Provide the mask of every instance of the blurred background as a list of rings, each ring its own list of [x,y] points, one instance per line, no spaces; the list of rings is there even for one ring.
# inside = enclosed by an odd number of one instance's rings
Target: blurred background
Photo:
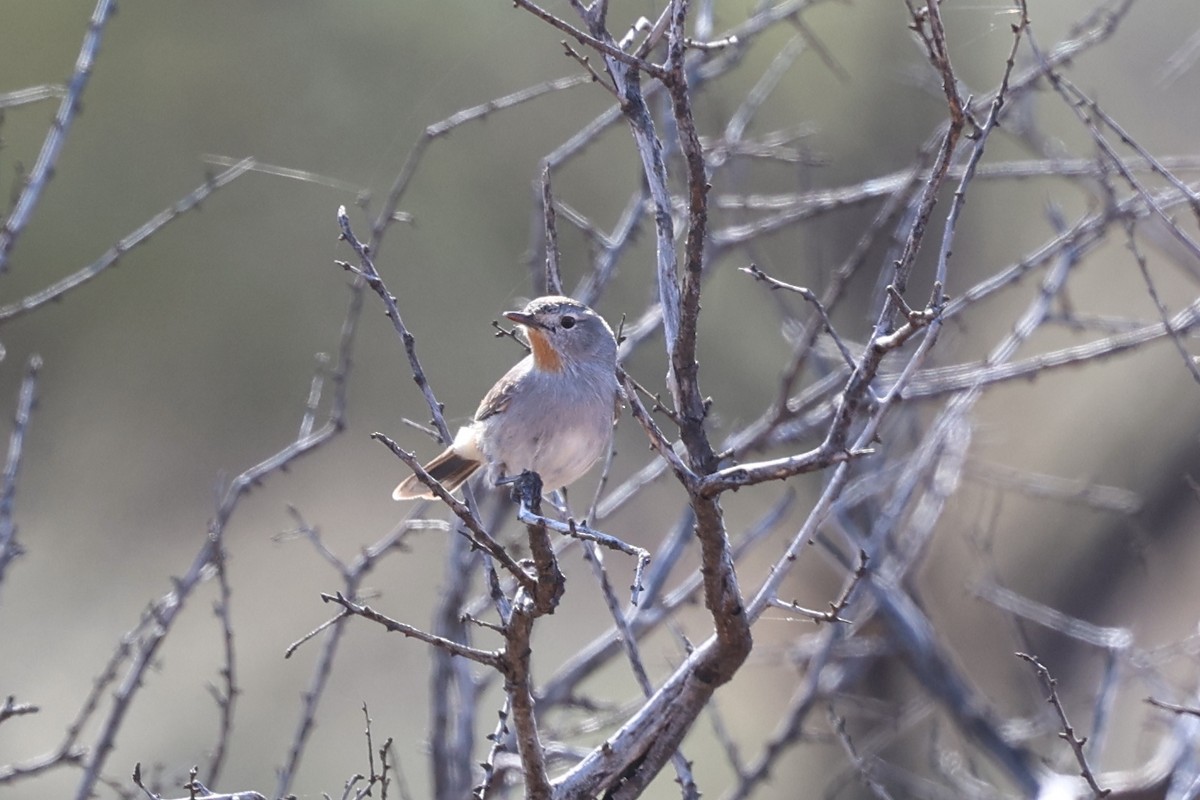
[[[20,541],[25,550],[0,587],[0,690],[42,710],[0,726],[0,763],[25,762],[53,749],[120,640],[201,548],[223,483],[294,439],[320,354],[334,350],[349,297],[334,214],[345,203],[361,236],[379,201],[427,125],[511,92],[582,70],[562,54],[561,34],[508,3],[452,0],[130,2],[108,23],[92,77],[53,178],[0,283],[0,302],[11,303],[95,261],[116,241],[220,171],[207,156],[260,161],[336,179],[336,186],[257,173],[244,175],[62,300],[0,326],[0,409],[14,409],[24,363],[35,352],[45,359],[15,498]],[[1198,603],[1197,498],[1184,479],[1199,472],[1200,391],[1165,341],[1138,353],[992,390],[977,410],[972,455],[991,463],[1131,490],[1143,503],[1135,516],[1083,511],[968,481],[954,499],[920,579],[930,613],[970,673],[1005,716],[1032,714],[1040,701],[994,626],[1002,613],[972,595],[981,553],[971,537],[987,530],[988,566],[1010,588],[1099,625],[1127,626],[1147,650],[1193,637]],[[277,537],[296,526],[289,503],[348,561],[410,511],[389,499],[404,466],[368,435],[381,430],[426,457],[438,448],[400,419],[428,420],[399,342],[375,298],[368,296],[348,390],[348,428],[330,444],[269,480],[241,503],[227,531],[241,698],[222,789],[269,790],[289,745],[318,650],[312,643],[285,661],[283,649],[332,615],[317,594],[340,588],[340,578],[306,541]],[[377,257],[452,427],[470,417],[480,396],[520,353],[489,324],[534,292],[529,268],[539,161],[610,104],[609,94],[587,83],[489,116],[430,144],[400,209],[413,219],[392,227]],[[802,13],[803,25],[827,48],[802,51],[751,126],[756,133],[805,126],[803,164],[747,168],[744,185],[763,192],[844,186],[908,167],[945,112],[901,3],[820,3]],[[705,297],[700,349],[704,391],[715,399],[712,429],[718,438],[753,419],[774,397],[788,354],[781,302],[735,269],[752,260],[780,279],[816,286],[845,257],[878,207],[871,203],[791,227],[713,265]],[[366,770],[361,705],[369,704],[377,740],[390,735],[415,796],[427,792],[428,651],[364,623],[351,626],[295,790],[300,798],[338,792],[349,775]],[[1136,3],[1110,42],[1076,60],[1071,77],[1155,155],[1197,155],[1200,67],[1186,57],[1200,27],[1195,0]],[[175,788],[213,746],[217,715],[206,685],[216,681],[222,655],[211,582],[196,593],[124,726],[105,774],[123,785],[135,761]],[[1101,201],[1078,185],[1052,178],[976,183],[954,250],[952,296],[1054,236],[1043,210],[1053,200],[1072,219]],[[0,30],[0,92],[64,81],[72,71],[93,3],[4,0]],[[716,702],[748,753],[759,747],[798,674],[780,655],[801,625],[780,617],[755,631],[763,646]],[[610,229],[642,178],[626,127],[618,125],[554,177],[556,196]],[[404,621],[426,626],[441,582],[445,535],[429,530],[371,576],[372,603]],[[1008,5],[943,3],[957,70],[976,96],[996,86],[1011,41]],[[1071,285],[1078,309],[1151,321],[1158,317],[1132,260],[1117,239]],[[547,671],[607,627],[606,614],[578,557],[567,562],[567,605],[539,632],[539,668]],[[784,26],[763,36],[697,106],[702,132],[714,135],[797,29]],[[16,196],[58,105],[52,100],[7,110],[0,125],[0,196]],[[948,328],[938,355],[944,364],[981,358],[1037,289],[1033,279]],[[652,227],[648,223],[597,306],[610,321],[637,317],[654,296]],[[815,741],[797,750],[757,797],[795,797],[799,784],[825,788],[835,743]],[[610,520],[613,532],[652,549],[674,517],[679,495],[644,498]],[[1062,104],[1039,94],[1032,102],[1044,135],[1063,155],[1093,157],[1093,144]],[[1130,722],[1102,759],[1108,769],[1135,767],[1151,748],[1138,685],[1120,705]],[[1196,297],[1195,265],[1174,253],[1147,251],[1162,300],[1175,311]],[[1097,655],[1035,632],[1074,692],[1087,701],[1098,667]],[[816,607],[836,596],[843,574],[815,554],[797,568],[788,592]],[[1091,0],[1030,4],[1035,36],[1049,48],[1096,5]],[[686,747],[705,795],[719,797],[731,779],[710,731],[698,728]],[[863,339],[882,261],[858,277],[835,320],[848,338]],[[68,796],[79,774],[65,769],[4,789],[9,799]],[[623,479],[647,462],[643,434],[624,419],[613,474]],[[562,225],[562,271],[570,288],[589,270],[589,243]],[[731,530],[745,529],[777,496],[752,489],[727,499]],[[626,365],[644,385],[662,391],[664,364],[658,339]],[[658,679],[681,659],[681,643],[661,635],[643,651]],[[613,2],[612,30],[658,14],[657,2]],[[752,2],[717,1],[716,32],[743,19]],[[1038,336],[1030,352],[1095,338],[1062,329]],[[758,586],[776,549],[742,565],[743,590]],[[1031,156],[1001,134],[989,144],[988,161]],[[797,525],[821,482],[813,477],[795,481]],[[706,615],[680,621],[692,642],[708,635]],[[1183,686],[1196,665],[1183,655],[1166,667]],[[913,281],[914,303],[928,293],[928,262]],[[616,699],[636,694],[624,673],[613,674]],[[648,796],[678,796],[667,774]]]

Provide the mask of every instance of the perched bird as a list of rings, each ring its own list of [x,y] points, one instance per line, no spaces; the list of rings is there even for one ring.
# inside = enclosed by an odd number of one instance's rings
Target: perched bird
[[[546,296],[530,301],[523,310],[506,312],[504,316],[522,328],[532,352],[510,369],[483,398],[471,423],[459,429],[451,446],[427,464],[424,469],[452,492],[482,465],[490,482],[529,470],[537,473],[549,490],[564,487],[581,477],[608,448],[620,390],[616,376],[617,342],[609,325],[588,306],[565,296]],[[434,498],[432,492],[413,475],[401,482],[393,492],[393,499]]]

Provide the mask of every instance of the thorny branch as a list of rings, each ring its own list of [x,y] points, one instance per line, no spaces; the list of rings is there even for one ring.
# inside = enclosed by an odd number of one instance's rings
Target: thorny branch
[[[395,441],[376,434],[454,512],[459,535],[448,536],[445,584],[430,628],[404,623],[364,603],[363,578],[413,530],[450,526],[418,518],[422,505],[353,563],[342,562],[297,511],[298,528],[341,579],[341,588],[321,595],[339,611],[288,649],[325,637],[274,796],[288,796],[310,739],[348,620],[359,616],[432,647],[431,727],[433,797],[505,797],[518,779],[529,798],[636,797],[672,762],[686,798],[702,789],[678,746],[715,695],[744,665],[770,607],[825,624],[794,638],[786,656],[760,645],[763,662],[796,670],[795,691],[761,750],[746,757],[719,717],[714,723],[735,777],[729,796],[752,797],[787,753],[816,736],[841,742],[854,774],[878,797],[912,784],[939,796],[991,796],[1001,791],[976,776],[934,768],[918,779],[890,766],[856,729],[853,701],[865,672],[904,662],[926,708],[934,700],[959,727],[972,754],[985,754],[1022,795],[1040,795],[1045,772],[957,662],[919,591],[933,534],[965,477],[994,491],[1075,500],[1095,512],[1132,516],[1147,505],[1133,492],[1011,467],[973,468],[974,410],[987,388],[1171,339],[1194,376],[1189,350],[1200,328],[1200,300],[1190,298],[1171,313],[1137,238],[1147,220],[1196,257],[1195,236],[1171,215],[1181,207],[1197,210],[1196,188],[1178,174],[1197,162],[1153,155],[1110,113],[1065,77],[1077,55],[1108,40],[1133,6],[1128,0],[1103,2],[1054,49],[1033,48],[1033,66],[1017,68],[1031,23],[1023,1],[1012,8],[1011,45],[996,87],[972,100],[954,63],[966,54],[947,32],[940,5],[907,3],[912,32],[939,90],[945,116],[908,168],[844,187],[765,194],[746,178],[745,163],[779,164],[806,181],[820,159],[807,142],[809,123],[763,133],[759,112],[811,52],[842,82],[849,75],[803,14],[816,0],[766,2],[731,30],[714,37],[712,3],[664,0],[653,20],[639,20],[618,40],[610,33],[609,2],[571,0],[578,23],[518,0],[515,4],[570,38],[560,45],[580,73],[463,110],[426,128],[399,171],[364,243],[356,238],[343,207],[337,225],[357,258],[339,264],[356,278],[336,360],[320,364],[295,442],[225,486],[205,541],[191,568],[122,641],[57,750],[35,761],[0,768],[0,786],[67,764],[83,770],[78,798],[95,793],[119,729],[187,600],[205,575],[217,575],[224,658],[216,694],[221,728],[210,772],[218,772],[233,725],[236,678],[225,533],[239,501],[253,486],[343,429],[349,356],[364,287],[380,296],[441,439],[450,434],[393,297],[376,266],[381,241],[428,145],[456,128],[552,92],[587,85],[611,106],[540,162],[537,291],[563,291],[568,225],[593,247],[591,271],[578,282],[581,299],[597,304],[615,281],[643,281],[656,298],[628,328],[620,352],[628,370],[661,330],[668,368],[665,393],[621,372],[629,407],[652,451],[636,468],[611,457],[586,522],[541,515],[540,489],[518,482],[518,508],[497,502],[486,521],[469,492],[465,504],[447,493]],[[967,196],[979,178],[1016,180],[1035,176],[1100,187],[1103,202],[1009,265],[984,273],[950,268]],[[743,272],[808,304],[803,324],[786,300],[777,303],[789,352],[777,389],[705,380],[714,398],[700,390],[702,328],[725,303],[718,291],[701,300],[716,264],[734,249]],[[589,215],[587,203],[556,196],[564,170],[622,119],[627,124],[642,172],[611,228]],[[1078,312],[1068,282],[1119,225],[1158,317],[1147,320]],[[875,201],[880,207],[836,268],[784,281],[791,265],[769,264],[764,238]],[[540,618],[574,612],[565,559],[582,550],[595,571],[612,626],[560,666],[540,662]],[[970,326],[983,303],[1040,270],[1034,300],[982,360],[957,363],[937,345],[939,334]],[[781,22],[799,31],[727,120],[702,139],[695,116],[721,112],[699,98]],[[34,310],[99,275],[123,253],[255,164],[239,161],[74,275],[0,310],[0,322]],[[1104,156],[1100,163],[1038,148],[1044,138],[1022,106],[1044,79]],[[22,389],[0,500],[0,577],[16,552],[12,498],[36,369],[32,361]],[[842,587],[814,603],[780,598],[794,569],[815,542]],[[624,529],[622,511],[650,490],[682,502],[666,534]],[[108,11],[96,18],[43,153],[60,149]],[[1086,757],[1098,758],[1070,725],[1049,672],[1033,656],[1020,655],[1034,666],[1093,795],[1107,795]],[[585,679],[624,655],[641,695],[625,705],[591,693]],[[729,531],[724,493],[750,487],[780,499],[741,535]],[[1164,690],[1164,671],[1131,641],[1107,650],[1109,678],[1126,670]],[[984,595],[1012,621],[1057,619],[1055,611],[996,584]],[[645,637],[667,624],[687,646],[682,660],[656,675]],[[622,608],[597,544],[636,558],[630,603]],[[1033,161],[983,164],[985,145],[1002,124],[1016,142],[1039,153]],[[870,325],[857,332],[848,301],[873,264],[881,264]],[[383,775],[377,775],[368,717],[369,778],[346,781],[346,798],[388,791],[388,744],[379,749]],[[1104,337],[1012,357],[1051,324]],[[475,741],[481,697],[501,683],[500,718],[486,745]],[[654,275],[635,272],[636,235],[653,223]],[[926,291],[911,285],[938,224],[942,233]],[[38,707],[11,697],[0,707],[0,723],[15,725]],[[23,224],[15,212],[0,232],[0,271]],[[19,201],[32,209],[52,169],[37,167]],[[768,394],[759,418],[743,424],[730,409]],[[189,797],[260,797],[254,792],[211,793],[191,771]],[[1085,642],[1104,634],[1078,623],[1054,629]],[[1095,726],[1104,726],[1113,691],[1097,692]],[[515,519],[526,525],[524,541],[514,546],[500,528]],[[930,750],[946,764],[961,755],[931,736]],[[701,597],[708,612],[700,624],[680,611]],[[1193,705],[1150,702],[1185,719],[1197,713]],[[810,712],[840,698],[823,729]],[[748,602],[741,594],[738,569],[757,585]],[[494,650],[471,643],[475,631],[502,642]],[[863,704],[873,719],[888,700],[871,696]],[[318,424],[327,385],[333,397],[328,421]],[[1177,735],[1177,751],[1191,752],[1195,741]],[[486,746],[481,780],[472,754]],[[132,783],[154,799],[137,768]],[[90,726],[101,732],[93,745],[81,737]],[[587,744],[569,745],[573,724]],[[1120,157],[1111,136],[1135,154]],[[934,212],[953,187],[943,218]],[[654,536],[655,561],[641,543]]]
[[[1062,726],[1058,736],[1069,744],[1080,769],[1080,774],[1087,782],[1096,798],[1103,798],[1110,794],[1111,790],[1100,787],[1088,762],[1084,747],[1088,741],[1086,737],[1080,738],[1076,736],[1074,728],[1070,723],[1057,691],[1057,681],[1051,676],[1049,671],[1036,656],[1018,652],[1017,657],[1028,662],[1033,667],[1047,694],[1046,700],[1053,708]]]
[[[385,445],[415,473],[428,488],[435,492],[440,500],[448,506],[463,523],[469,532],[475,545],[497,559],[508,571],[528,588],[532,588],[532,580],[508,553],[487,531],[479,521],[476,513],[467,505],[459,501],[438,482],[426,472],[415,455],[404,450],[386,435],[377,432],[372,434],[371,438],[379,441]]]
[[[337,604],[349,613],[367,619],[380,625],[390,632],[395,632],[445,650],[453,655],[468,659],[487,666],[495,667],[499,665],[499,655],[493,651],[487,651],[467,646],[451,640],[428,633],[408,624],[392,619],[368,606],[357,603],[337,592],[333,594],[322,594],[321,598],[324,602]]]

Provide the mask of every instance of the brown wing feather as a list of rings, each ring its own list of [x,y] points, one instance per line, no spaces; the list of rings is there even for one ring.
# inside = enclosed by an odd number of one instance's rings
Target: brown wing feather
[[[482,421],[507,409],[515,389],[519,384],[519,379],[526,371],[524,361],[515,366],[492,387],[482,400],[474,416],[476,422]]]

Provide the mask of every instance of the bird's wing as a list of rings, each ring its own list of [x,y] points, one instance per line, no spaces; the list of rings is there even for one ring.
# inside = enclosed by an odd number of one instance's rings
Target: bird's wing
[[[528,370],[528,357],[516,365],[495,384],[482,400],[474,416],[476,422],[482,421],[507,409],[516,389],[521,383],[521,379]]]

